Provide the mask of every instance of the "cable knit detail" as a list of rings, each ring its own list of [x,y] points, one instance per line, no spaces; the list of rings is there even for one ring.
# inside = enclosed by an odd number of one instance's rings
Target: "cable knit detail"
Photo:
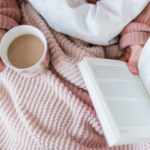
[[[7,29],[8,30],[14,27],[18,26],[18,23],[14,20],[13,19],[3,15],[0,15],[0,28]]]
[[[20,21],[21,17],[21,12],[19,8],[18,3],[17,4],[16,0],[0,0],[0,28],[6,29],[8,30],[16,26],[17,26]],[[19,4],[21,4],[21,1],[19,0]]]
[[[149,12],[150,8],[150,2],[147,6],[138,17],[133,20],[133,22],[129,23],[124,29],[121,33],[120,36],[121,34],[120,45],[120,49],[124,49],[128,46],[135,44],[140,44],[144,45],[149,37],[150,35],[150,10]]]
[[[132,45],[144,45],[150,36],[150,31],[149,33],[147,32],[131,32],[127,33],[121,37],[120,41],[121,45],[120,43],[120,49],[124,49],[124,48],[129,46]]]

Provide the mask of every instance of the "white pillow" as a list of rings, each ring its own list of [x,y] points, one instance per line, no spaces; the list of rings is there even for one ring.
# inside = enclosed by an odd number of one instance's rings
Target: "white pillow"
[[[98,1],[96,5],[90,4],[85,1],[87,0],[29,0],[29,1],[33,6],[41,15],[47,22],[49,26],[56,30],[56,31],[61,32],[66,34],[80,39],[93,44],[102,45],[109,45],[118,42],[118,38],[116,36],[122,31],[124,27],[136,17],[144,8],[147,4],[148,4],[149,0],[104,0]]]

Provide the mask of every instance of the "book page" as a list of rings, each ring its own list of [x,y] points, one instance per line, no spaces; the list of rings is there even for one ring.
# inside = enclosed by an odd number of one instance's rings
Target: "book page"
[[[141,80],[143,83],[150,97],[150,38],[149,38],[142,50],[139,60],[138,65],[139,75],[141,79]]]
[[[131,73],[128,68],[127,63],[121,61],[91,58],[85,58],[85,60],[89,69],[92,74],[91,76],[93,76],[98,88],[102,95],[105,99],[107,103],[106,103],[110,110],[113,118],[120,129],[120,132],[125,132],[132,128],[133,130],[137,128],[146,127],[150,128],[150,103],[148,95],[143,86],[138,76]]]

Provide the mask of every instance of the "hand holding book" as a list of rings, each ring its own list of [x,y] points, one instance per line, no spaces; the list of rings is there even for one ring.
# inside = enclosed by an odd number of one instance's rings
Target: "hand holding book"
[[[138,60],[140,56],[143,46],[141,45],[132,45],[126,48],[126,55],[120,60],[127,62],[128,62],[128,66],[130,71],[134,74],[138,74],[138,67],[137,69]]]

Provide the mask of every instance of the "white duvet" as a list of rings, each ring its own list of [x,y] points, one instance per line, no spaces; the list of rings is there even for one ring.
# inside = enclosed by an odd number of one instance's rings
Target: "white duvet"
[[[85,1],[87,0],[29,0],[29,1],[33,6],[41,15],[47,22],[49,26],[56,30],[56,31],[61,32],[66,34],[80,39],[93,44],[102,45],[109,45],[118,42],[118,40],[117,36],[129,22],[133,20],[144,8],[147,4],[148,4],[149,0],[104,0],[98,1],[96,5],[90,4]]]

